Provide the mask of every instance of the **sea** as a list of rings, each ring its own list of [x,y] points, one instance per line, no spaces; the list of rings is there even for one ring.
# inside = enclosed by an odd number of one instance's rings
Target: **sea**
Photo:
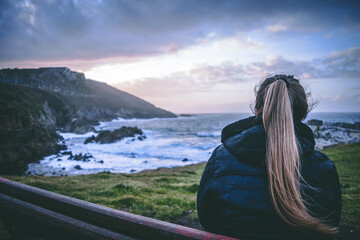
[[[136,138],[138,137],[124,139],[115,143],[107,144],[90,143],[84,144],[85,139],[93,135],[96,136],[97,132],[89,132],[85,134],[65,133],[58,133],[63,137],[68,149],[58,154],[48,156],[42,159],[37,163],[32,163],[28,165],[27,174],[34,175],[57,176],[62,176],[86,174],[92,174],[106,171],[113,173],[134,173],[149,169],[156,169],[162,167],[175,167],[204,162],[208,160],[212,152],[220,143],[221,131],[227,125],[238,120],[251,116],[251,113],[231,113],[226,114],[199,114],[181,115],[177,118],[130,119],[117,119],[107,122],[102,122],[95,127],[96,131],[105,130],[114,130],[124,126],[138,127],[142,130],[146,137],[143,141]],[[309,114],[305,122],[310,119],[317,119],[326,122],[342,122],[349,123],[360,122],[360,113],[319,113],[315,112]],[[73,154],[85,154],[90,157],[85,161],[69,159],[69,155],[65,153],[70,151]]]

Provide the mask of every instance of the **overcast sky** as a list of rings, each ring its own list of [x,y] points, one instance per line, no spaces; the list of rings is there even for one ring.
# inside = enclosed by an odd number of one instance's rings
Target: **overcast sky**
[[[24,1],[0,0],[0,68],[27,67],[66,66],[76,71],[83,71],[87,78],[105,82],[144,99],[158,106],[177,113],[216,112],[250,112],[249,106],[254,100],[254,87],[266,74],[283,73],[296,75],[319,103],[315,111],[355,111],[360,112],[360,1],[253,1],[233,1],[157,0],[153,1],[119,0],[88,0],[58,1],[54,0]]]

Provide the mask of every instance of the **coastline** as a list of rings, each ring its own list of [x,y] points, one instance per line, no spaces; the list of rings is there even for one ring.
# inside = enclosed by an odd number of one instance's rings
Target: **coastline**
[[[99,124],[99,121],[108,121],[118,117],[129,118],[177,117],[173,113],[157,107],[147,101],[103,83],[85,78],[84,74],[72,71],[67,67],[55,68],[20,69],[0,69],[1,78],[0,85],[0,99],[2,103],[0,107],[0,174],[24,174],[29,163],[37,162],[43,157],[58,153],[65,148],[61,141],[61,137],[56,131],[69,131],[79,133],[84,133],[94,130],[94,126]],[[21,80],[16,82],[10,80],[17,79]]]
[[[35,175],[57,176],[68,175],[91,174],[99,172],[108,171],[115,173],[133,173],[148,169],[155,169],[161,167],[171,167],[182,166],[200,162],[207,161],[214,148],[220,144],[221,131],[223,127],[232,122],[250,115],[245,113],[243,114],[195,114],[173,118],[129,119],[117,118],[107,122],[102,122],[95,127],[95,131],[84,134],[68,133],[59,133],[64,139],[67,149],[53,155],[47,156],[38,163],[31,163],[26,174]],[[316,149],[321,150],[330,146],[346,143],[359,142],[360,138],[359,122],[326,122],[316,119],[311,119],[306,122],[313,131],[316,143]],[[100,131],[113,131],[124,126],[142,129],[145,137],[134,136],[110,143],[102,144],[94,141]],[[342,114],[335,114],[335,120],[340,119]]]

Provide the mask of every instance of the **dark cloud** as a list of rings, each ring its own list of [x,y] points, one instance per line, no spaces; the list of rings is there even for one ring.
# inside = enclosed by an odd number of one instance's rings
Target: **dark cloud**
[[[328,57],[321,58],[317,58],[310,61],[294,61],[288,60],[282,57],[275,57],[265,62],[260,62],[250,64],[256,67],[262,71],[270,73],[276,72],[281,73],[293,74],[300,77],[302,76],[306,78],[317,79],[339,79],[360,80],[360,47],[354,47],[343,51],[332,52]]]
[[[359,30],[360,24],[359,4],[353,1],[329,1],[325,3],[320,1],[229,1],[155,0],[151,1],[123,0],[90,1],[82,0],[47,1],[27,0],[20,1],[4,0],[0,2],[0,63],[31,61],[90,60],[114,57],[136,57],[156,55],[174,51],[195,43],[196,39],[206,37],[211,32],[216,32],[219,37],[250,30],[277,30],[289,32],[314,32],[342,28]],[[267,26],[276,26],[271,29]],[[282,27],[285,23],[286,29]]]
[[[319,76],[319,77],[336,78],[341,78],[356,79],[360,80],[360,48],[354,47],[343,51],[333,52],[330,57],[322,59],[316,60],[314,62],[319,65],[321,70]]]

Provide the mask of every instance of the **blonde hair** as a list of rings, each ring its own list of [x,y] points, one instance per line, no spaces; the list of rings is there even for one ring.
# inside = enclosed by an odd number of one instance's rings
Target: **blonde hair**
[[[267,137],[266,150],[266,160],[268,172],[269,192],[272,203],[278,215],[287,223],[297,228],[307,230],[312,230],[322,234],[333,235],[338,232],[338,228],[327,225],[323,219],[317,219],[310,215],[308,210],[301,195],[300,184],[301,175],[300,170],[300,152],[294,126],[294,121],[300,121],[305,118],[308,110],[308,106],[305,91],[299,83],[293,76],[279,75],[273,77],[267,78],[259,88],[255,108],[258,114],[262,114],[263,122]]]

